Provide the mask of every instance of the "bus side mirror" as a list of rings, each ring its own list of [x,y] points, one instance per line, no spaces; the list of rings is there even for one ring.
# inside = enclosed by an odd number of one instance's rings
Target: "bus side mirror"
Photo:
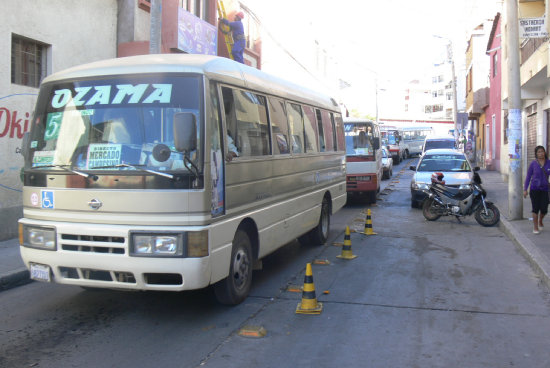
[[[374,149],[377,150],[380,148],[380,138],[376,137],[375,139],[374,137],[373,146],[374,144]]]
[[[173,123],[174,143],[175,147],[178,152],[190,152],[196,149],[197,144],[196,133],[196,118],[194,114],[189,112],[183,112],[174,114]]]

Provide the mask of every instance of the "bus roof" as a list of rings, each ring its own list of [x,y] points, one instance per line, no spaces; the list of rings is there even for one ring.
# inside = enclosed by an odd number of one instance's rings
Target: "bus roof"
[[[408,131],[425,130],[432,130],[434,129],[430,126],[408,126],[406,127],[405,127],[400,128],[404,131]]]
[[[344,118],[343,119],[344,123],[374,123],[375,125],[375,122],[369,119],[363,118],[352,118],[346,117]]]
[[[211,79],[244,88],[252,89],[263,93],[276,95],[287,99],[294,100],[339,112],[338,104],[333,98],[297,85],[248,66],[229,59],[210,55],[186,54],[151,54],[103,60],[77,66],[52,74],[44,79],[42,83],[50,83],[62,80],[130,74],[175,73],[190,73],[201,74]]]
[[[382,125],[380,125],[380,129],[383,131],[389,131],[398,130],[402,130],[402,128],[394,126]]]

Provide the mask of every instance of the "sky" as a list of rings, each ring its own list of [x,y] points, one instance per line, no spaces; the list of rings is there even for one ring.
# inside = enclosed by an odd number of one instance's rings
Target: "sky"
[[[249,8],[254,11],[271,36],[300,61],[301,47],[308,38],[314,38],[339,66],[339,72],[352,88],[363,87],[375,92],[377,88],[388,89],[391,85],[419,78],[436,62],[441,61],[446,55],[446,45],[452,41],[454,55],[464,56],[468,35],[471,30],[486,19],[492,19],[502,5],[502,0],[341,0],[337,1],[319,0],[280,0],[276,1],[254,0],[240,0]],[[284,70],[284,65],[274,62],[271,66],[268,59],[263,62],[262,68],[269,72]],[[368,94],[371,101],[373,93]]]

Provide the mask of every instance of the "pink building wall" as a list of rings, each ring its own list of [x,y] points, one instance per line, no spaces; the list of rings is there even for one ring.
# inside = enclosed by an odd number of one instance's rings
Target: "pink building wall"
[[[502,100],[501,96],[502,74],[501,22],[499,13],[495,18],[488,45],[487,50],[489,57],[490,67],[489,84],[490,88],[489,93],[489,106],[485,109],[486,117],[486,124],[488,124],[488,133],[486,141],[486,153],[485,160],[487,169],[500,171],[500,156],[502,127]],[[497,62],[493,62],[496,54]]]

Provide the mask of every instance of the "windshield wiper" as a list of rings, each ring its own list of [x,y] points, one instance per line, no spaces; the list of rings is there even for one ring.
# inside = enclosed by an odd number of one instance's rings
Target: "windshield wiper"
[[[97,176],[89,173],[87,173],[70,168],[71,165],[65,165],[54,164],[50,165],[43,165],[31,167],[31,169],[50,168],[60,168],[68,172],[69,172],[88,178],[92,178],[93,180],[97,180]]]
[[[124,163],[120,164],[103,166],[98,166],[90,168],[91,169],[107,169],[124,167],[133,168],[131,169],[142,171],[161,176],[166,177],[174,180],[174,176],[171,174],[161,172],[143,168],[138,166],[145,166],[143,165],[132,165]]]

